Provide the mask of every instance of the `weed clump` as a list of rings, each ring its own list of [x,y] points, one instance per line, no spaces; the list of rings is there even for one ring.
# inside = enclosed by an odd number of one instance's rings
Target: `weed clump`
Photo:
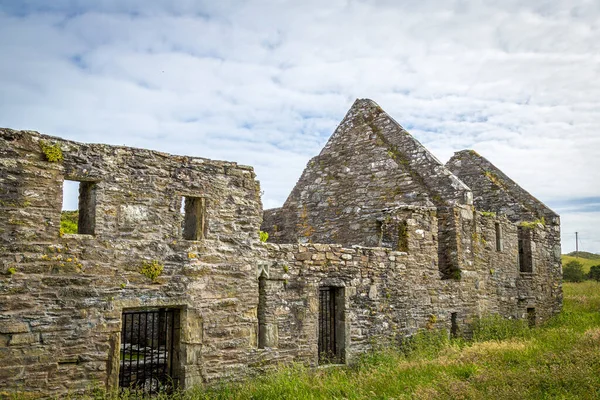
[[[546,225],[545,219],[543,216],[541,219],[533,220],[535,221],[524,221],[519,224],[519,226],[524,228],[527,229],[534,229],[538,224],[542,224],[540,225],[544,226]]]
[[[57,163],[63,161],[63,155],[59,143],[51,144],[41,139],[39,143],[41,149],[45,156],[46,160],[52,163]]]
[[[164,265],[157,260],[152,260],[150,261],[143,261],[140,269],[140,273],[148,278],[152,280],[152,282],[156,282],[158,277],[161,275],[164,269]]]
[[[259,238],[261,242],[267,242],[269,236],[268,232],[263,231],[259,231]]]

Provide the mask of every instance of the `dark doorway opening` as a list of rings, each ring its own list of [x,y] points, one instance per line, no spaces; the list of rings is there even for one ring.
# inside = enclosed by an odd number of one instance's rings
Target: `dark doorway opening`
[[[319,287],[319,315],[318,338],[318,350],[319,364],[340,363],[344,363],[345,336],[344,297],[344,288],[340,287],[328,287]]]
[[[150,395],[158,393],[171,393],[178,385],[179,345],[180,324],[179,309],[160,308],[160,309],[124,311],[122,315],[120,358],[119,387],[143,395]]]

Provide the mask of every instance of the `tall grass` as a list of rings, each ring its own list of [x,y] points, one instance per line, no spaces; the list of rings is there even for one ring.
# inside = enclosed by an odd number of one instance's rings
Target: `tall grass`
[[[242,383],[227,383],[206,389],[198,387],[170,396],[160,396],[156,399],[185,400],[224,399],[325,399],[600,399],[600,282],[588,282],[564,284],[564,311],[540,327],[530,328],[522,321],[510,321],[495,317],[483,318],[475,323],[472,340],[450,339],[446,332],[431,331],[419,333],[400,347],[384,349],[366,354],[355,364],[347,367],[310,369],[300,365],[283,367],[265,375]],[[99,391],[88,393],[86,399],[103,400],[114,400],[118,399]],[[123,395],[124,399],[136,398],[131,395]]]
[[[367,354],[353,367],[311,370],[299,366],[287,367],[261,378],[244,383],[205,390],[198,388],[187,393],[189,399],[413,399],[548,399],[552,398],[591,399],[600,398],[600,284],[595,281],[564,285],[564,311],[540,327],[529,328],[526,321],[507,320],[496,316],[487,317],[475,322],[472,341],[449,339],[445,332],[424,332],[403,343],[403,347],[383,350]]]

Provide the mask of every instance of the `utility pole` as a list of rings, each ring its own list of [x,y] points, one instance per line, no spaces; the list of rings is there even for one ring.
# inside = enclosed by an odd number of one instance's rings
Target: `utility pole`
[[[575,232],[576,240],[576,252],[575,256],[577,259],[578,255],[578,232]]]

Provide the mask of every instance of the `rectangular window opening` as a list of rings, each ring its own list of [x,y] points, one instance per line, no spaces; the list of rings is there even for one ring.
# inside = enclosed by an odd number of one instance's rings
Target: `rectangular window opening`
[[[394,236],[391,222],[377,220],[377,231],[379,239],[378,243],[378,247],[393,248]]]
[[[201,240],[205,238],[206,230],[206,223],[205,219],[206,209],[206,203],[205,198],[199,197],[193,197],[183,196],[182,201],[181,212],[183,216],[183,233],[182,235],[185,240]]]
[[[527,315],[528,323],[529,327],[533,327],[536,326],[536,313],[535,308],[527,308]]]
[[[503,247],[502,238],[502,231],[500,223],[495,223],[495,229],[496,247],[496,251],[501,252]]]
[[[527,229],[523,227],[518,227],[518,248],[519,260],[518,258],[520,272],[529,273],[533,273],[533,265],[531,243],[531,230]]]
[[[160,393],[169,393],[178,387],[179,377],[180,310],[175,308],[161,308],[159,309],[137,310],[124,310],[122,314],[121,344],[120,351],[119,388],[132,391],[136,394],[149,395]]]
[[[318,356],[319,364],[339,364],[345,362],[345,323],[344,300],[345,296],[343,287],[333,287],[328,286],[319,288],[319,314],[318,337]]]
[[[63,180],[63,200],[61,216],[61,233],[72,234],[86,234],[93,235],[95,231],[96,203],[96,182],[67,180]]]
[[[377,221],[378,247],[386,247],[397,251],[408,252],[408,226],[406,220],[396,221],[381,221]]]

